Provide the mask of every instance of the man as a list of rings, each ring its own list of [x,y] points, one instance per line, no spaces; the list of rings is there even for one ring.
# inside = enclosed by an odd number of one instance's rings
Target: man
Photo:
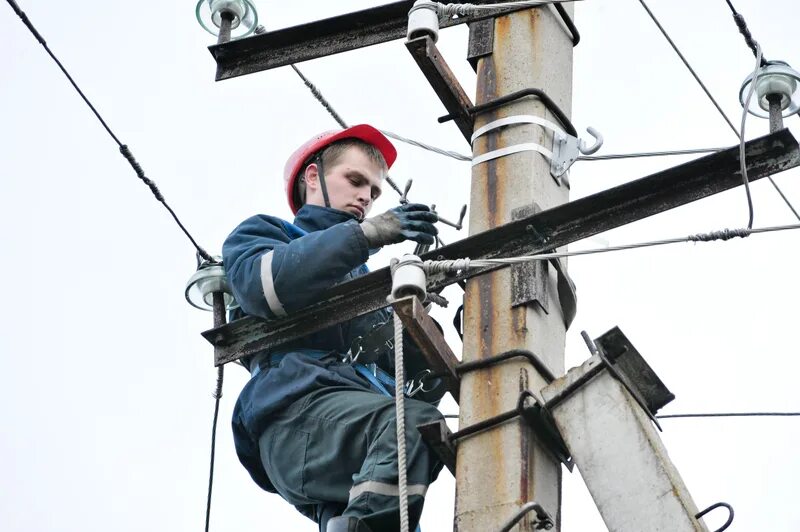
[[[399,529],[396,423],[393,394],[393,357],[389,347],[374,353],[370,360],[345,361],[345,354],[361,352],[353,344],[391,333],[391,312],[383,309],[309,335],[244,361],[252,376],[241,392],[233,414],[234,438],[238,456],[259,487],[281,495],[304,514],[319,523],[321,532],[366,531],[390,531]],[[436,234],[437,215],[423,205],[406,204],[368,219],[374,200],[380,195],[383,179],[396,158],[396,151],[388,139],[372,126],[362,125],[317,135],[294,152],[286,164],[284,175],[288,202],[296,217],[292,223],[267,215],[253,216],[238,226],[224,242],[223,256],[229,282],[244,313],[267,319],[281,318],[316,301],[328,287],[364,274],[370,250],[407,240],[430,244]],[[412,531],[419,520],[427,487],[436,477],[442,466],[421,440],[415,426],[442,418],[435,406],[418,398],[436,403],[444,392],[436,390],[406,401],[409,511]],[[424,359],[412,348],[407,349],[406,374],[413,376],[425,369]]]

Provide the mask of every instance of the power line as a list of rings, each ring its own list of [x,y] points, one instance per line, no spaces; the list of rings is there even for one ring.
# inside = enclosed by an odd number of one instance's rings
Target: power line
[[[473,157],[436,147],[423,142],[408,138],[386,130],[379,130],[386,136],[405,143],[448,157],[463,161],[471,161]],[[317,100],[343,129],[348,127],[346,123],[320,91],[317,86],[306,77],[299,68],[292,64],[292,68],[302,80],[306,86]]]
[[[585,161],[607,160],[633,158],[668,156],[695,154],[708,153],[714,153],[728,148],[700,148],[698,149],[692,149],[665,151],[647,152],[640,152],[620,154],[597,155],[582,155],[578,157],[578,161],[587,160]]]
[[[643,0],[638,0],[647,13],[653,21],[676,53],[690,72],[702,89],[735,134],[739,137],[739,133],[736,128],[717,102],[713,96],[685,57],[650,9]]]
[[[713,96],[684,56],[656,17],[643,0],[638,0],[642,6],[695,79],[715,107],[737,137],[740,143],[740,149],[743,153],[745,139],[743,133],[739,132],[717,102]],[[749,214],[749,220],[748,227],[752,227],[753,210],[752,203],[752,199],[746,174],[746,166],[743,154],[740,158],[742,172],[742,176],[745,187],[747,197]],[[796,217],[800,220],[800,215],[773,179],[769,177],[770,182]],[[758,44],[754,41],[752,42],[756,48],[756,55],[760,65],[763,59],[760,55]],[[735,13],[734,17],[739,26],[739,20]],[[731,9],[735,12],[731,3],[728,2]],[[750,32],[747,32],[746,41]],[[755,78],[752,85],[755,86]]]
[[[726,241],[737,237],[744,238],[754,234],[800,229],[800,223],[790,225],[774,226],[752,229],[725,229],[708,233],[703,233],[674,238],[583,250],[535,254],[512,257],[484,259],[472,259],[466,258],[450,260],[426,261],[422,265],[428,275],[443,272],[455,272],[472,268],[494,267],[500,265],[508,265],[541,260],[597,254],[671,244],[693,242],[708,242],[718,240]]]
[[[737,417],[796,417],[800,416],[800,412],[724,412],[722,413],[693,413],[673,414],[657,415],[656,417],[660,419],[693,418]],[[459,414],[447,414],[443,416],[448,419],[455,419],[459,418]]]
[[[800,412],[725,412],[721,413],[695,413],[673,414],[661,415],[655,416],[660,419],[679,418],[703,418],[726,417],[793,417],[800,416]]]
[[[195,240],[180,220],[175,212],[167,203],[164,197],[154,182],[146,177],[145,173],[141,166],[136,160],[127,145],[123,144],[111,129],[91,102],[79,87],[67,70],[51,50],[44,39],[24,12],[20,9],[15,0],[6,0],[17,15],[57,65],[83,100],[91,110],[107,132],[117,144],[122,155],[129,163],[137,175],[150,189],[156,199],[165,207],[179,227],[191,242],[201,257],[210,262],[215,261]]]

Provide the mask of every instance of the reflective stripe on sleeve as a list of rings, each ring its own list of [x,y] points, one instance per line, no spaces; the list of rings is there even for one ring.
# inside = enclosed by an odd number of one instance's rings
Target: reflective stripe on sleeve
[[[270,309],[276,316],[282,317],[287,315],[287,314],[275,291],[272,270],[272,266],[273,250],[261,256],[261,277],[263,293]]]
[[[361,495],[368,492],[386,496],[390,496],[394,497],[399,496],[399,487],[395,484],[391,484],[375,481],[367,481],[354,486],[349,493],[349,501],[352,501]],[[408,484],[408,496],[414,496],[416,495],[424,497],[428,486],[421,484]]]

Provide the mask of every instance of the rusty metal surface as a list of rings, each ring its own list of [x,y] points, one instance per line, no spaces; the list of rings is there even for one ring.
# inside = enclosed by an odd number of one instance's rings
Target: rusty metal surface
[[[441,375],[445,386],[458,404],[459,400],[459,385],[460,381],[456,369],[459,361],[453,353],[439,329],[430,317],[417,297],[411,296],[396,300],[392,305],[395,312],[400,318],[406,331],[411,337],[424,355],[432,371],[437,374]]]
[[[549,313],[548,296],[549,269],[547,261],[535,261],[524,263],[515,264],[511,266],[511,299],[512,306],[516,306],[532,304],[537,304],[545,313]],[[517,220],[530,216],[542,210],[536,203],[516,209],[512,213],[512,219]]]
[[[405,0],[265,33],[212,46],[208,48],[217,63],[216,81],[218,81],[327,56],[406,37],[409,10],[413,6],[414,0]],[[485,11],[478,15],[440,20],[440,28],[444,28],[493,17],[500,13],[505,13],[528,8],[520,7]],[[495,0],[472,0],[474,4],[491,3]]]
[[[473,130],[473,117],[465,110],[472,107],[472,102],[447,64],[431,38],[426,35],[406,42],[406,46],[422,72],[446,109],[452,115],[457,126],[466,140],[470,143]]]
[[[559,247],[741,185],[737,146],[568,203],[475,235],[423,255],[422,259],[491,258],[541,252]],[[221,348],[215,364],[225,363],[292,340],[371,311],[387,306],[385,298],[390,291],[391,281],[388,268],[383,268],[352,281],[335,286],[324,294],[321,301],[282,320],[267,322],[258,318],[248,317],[203,333],[206,340]],[[800,150],[794,138],[787,129],[749,141],[746,146],[749,179],[753,181],[800,165]],[[475,270],[456,276],[442,274],[430,277],[432,289],[446,286],[487,271]]]
[[[480,58],[491,54],[494,41],[494,21],[490,19],[469,23],[469,31],[467,60],[477,73],[477,63]]]
[[[426,424],[418,425],[417,428],[426,444],[436,453],[439,458],[452,474],[455,475],[456,459],[456,453],[455,448],[451,441],[452,434],[443,419]]]
[[[596,339],[595,343],[606,355],[616,368],[618,373],[626,387],[633,390],[632,395],[638,395],[644,403],[645,408],[654,414],[675,398],[633,345],[630,341],[618,327],[615,327]]]

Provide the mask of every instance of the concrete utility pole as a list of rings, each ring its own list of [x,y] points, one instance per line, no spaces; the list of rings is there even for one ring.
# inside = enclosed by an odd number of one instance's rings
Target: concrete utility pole
[[[560,530],[561,465],[540,446],[531,430],[517,419],[458,442],[455,531],[497,530],[527,502],[536,500],[553,518]],[[477,105],[518,90],[533,87],[542,89],[569,115],[571,107],[572,68],[572,39],[551,7],[547,6],[513,13],[494,19],[493,53],[478,60]],[[467,281],[464,317],[464,362],[485,358],[516,347],[537,352],[556,376],[564,373],[565,326],[558,305],[555,271],[545,269],[549,314],[533,303],[512,307],[512,274],[508,268]],[[526,151],[481,163],[473,167],[471,191],[470,235],[511,222],[519,209],[550,208],[567,202],[569,190],[550,175],[550,162],[538,152]],[[523,361],[504,363],[464,376],[461,387],[460,427],[464,427],[515,408],[521,390],[539,391],[546,383],[531,364]],[[473,147],[474,157],[505,146],[533,142],[546,147],[552,146],[553,132],[531,123],[495,130],[477,139]],[[475,130],[495,119],[516,115],[535,115],[558,122],[539,100],[530,96],[476,117]],[[526,516],[518,530],[529,530],[532,516]],[[573,5],[564,5],[572,16]]]

